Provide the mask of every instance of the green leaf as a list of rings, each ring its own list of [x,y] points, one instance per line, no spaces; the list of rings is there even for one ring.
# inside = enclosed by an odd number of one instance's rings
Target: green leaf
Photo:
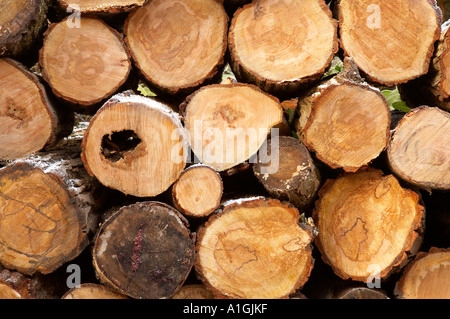
[[[330,66],[327,71],[323,74],[322,79],[339,73],[339,72],[343,71],[344,67],[343,61],[338,57],[337,56],[333,58],[333,59]]]
[[[227,64],[224,69],[223,71],[222,78],[222,82],[228,78],[232,78],[234,81],[238,81],[237,80],[229,64]]]
[[[406,102],[402,101],[400,93],[397,86],[395,89],[391,90],[386,89],[381,91],[382,95],[386,98],[386,100],[388,103],[391,110],[397,110],[402,111],[406,113],[410,111],[412,109],[411,108],[407,106]]]
[[[141,94],[147,97],[153,97],[158,95],[156,94],[149,89],[144,83],[140,82],[137,89],[140,93]]]

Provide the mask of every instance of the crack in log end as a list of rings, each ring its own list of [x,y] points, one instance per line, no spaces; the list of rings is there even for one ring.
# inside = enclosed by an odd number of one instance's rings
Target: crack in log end
[[[251,249],[247,246],[239,245],[233,248],[219,248],[215,249],[214,254],[216,259],[218,263],[225,273],[229,273],[234,274],[240,270],[247,264],[254,261],[258,261],[258,257],[255,250]]]
[[[346,256],[352,260],[357,261],[361,261],[366,258],[367,253],[362,252],[363,245],[368,241],[369,235],[368,236],[369,231],[366,227],[366,222],[359,217],[358,216],[353,224],[350,228],[344,230],[340,237],[343,241],[341,245],[342,250]],[[353,244],[357,242],[357,245]]]
[[[133,274],[137,271],[142,262],[141,258],[142,250],[143,232],[144,224],[140,224],[138,232],[134,240],[133,250],[132,261],[132,265],[131,270]]]
[[[119,132],[112,132],[112,134],[108,134],[103,136],[101,144],[101,152],[104,157],[108,160],[114,163],[124,158],[126,153],[129,153],[135,150],[135,149],[142,141],[139,137],[134,131],[130,130],[124,130]]]

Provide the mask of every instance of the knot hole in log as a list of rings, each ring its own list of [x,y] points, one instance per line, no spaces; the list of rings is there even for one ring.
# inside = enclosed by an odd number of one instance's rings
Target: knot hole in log
[[[112,132],[112,134],[108,134],[103,136],[101,146],[102,155],[107,159],[112,162],[116,162],[124,158],[125,153],[133,151],[141,142],[141,140],[137,134],[132,130],[124,130],[119,132]]]

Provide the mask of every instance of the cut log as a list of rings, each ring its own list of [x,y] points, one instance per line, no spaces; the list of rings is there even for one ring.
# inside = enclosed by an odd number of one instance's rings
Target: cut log
[[[180,213],[168,205],[157,202],[140,202],[122,208],[110,217],[101,227],[93,251],[93,264],[100,282],[115,289],[128,296],[137,299],[170,298],[181,288],[193,266],[195,249],[194,237],[188,228],[188,223]]]
[[[61,299],[128,299],[128,297],[113,290],[103,285],[91,283],[86,283],[70,289],[67,293],[63,295]]]
[[[221,1],[213,0],[153,0],[131,13],[125,23],[124,31],[127,43],[136,65],[151,84],[157,88],[167,93],[172,94],[192,92],[193,89],[210,80],[217,74],[224,62],[224,56],[227,46],[228,17]]]
[[[314,220],[319,230],[319,234],[316,239],[316,244],[322,255],[322,259],[333,268],[334,272],[343,279],[349,279],[366,282],[372,275],[384,279],[404,266],[417,251],[423,239],[424,215],[424,209],[419,203],[419,195],[411,190],[402,188],[396,178],[392,175],[383,176],[381,171],[373,169],[368,169],[353,173],[345,173],[334,180],[328,180],[319,192],[319,196],[313,215]]]
[[[28,278],[22,274],[18,272],[13,272],[6,269],[0,272],[0,299],[28,299],[32,298],[30,291],[30,282]]]
[[[439,38],[442,17],[435,1],[425,0],[401,0],[397,1],[381,0],[363,0],[359,1],[347,0],[339,0],[337,7],[339,18],[339,25],[341,45],[346,55],[351,57],[369,80],[389,86],[404,83],[427,73],[431,58],[434,52],[434,44]]]
[[[282,107],[277,99],[265,93],[254,85],[236,83],[205,86],[190,95],[179,108],[184,115],[184,123],[189,135],[190,145],[195,155],[202,163],[210,166],[220,172],[226,170],[244,162],[257,153],[259,149],[266,139],[272,127],[282,122],[283,113]]]
[[[450,299],[450,249],[437,248],[433,247],[427,252],[419,252],[416,257],[405,269],[394,290],[394,294],[401,299]]]
[[[427,83],[426,87],[433,98],[432,101],[438,106],[450,112],[450,36],[450,20],[442,26],[442,30],[440,38],[438,42],[436,52],[432,61],[430,73],[432,75],[430,83]]]
[[[2,88],[0,92],[0,160],[11,160],[31,154],[53,144],[70,130],[72,130],[71,123],[64,121],[50,100],[43,85],[40,82],[37,76],[30,72],[22,65],[16,61],[8,58],[4,58],[0,60],[0,87]]]
[[[316,197],[321,182],[320,173],[312,159],[308,150],[298,139],[280,136],[278,139],[268,141],[267,154],[263,154],[253,166],[253,170],[255,175],[259,181],[270,194],[278,199],[288,201],[297,207],[301,211],[308,209]],[[276,154],[271,154],[273,149]],[[273,169],[273,173],[268,171]]]
[[[182,287],[181,288],[172,298],[173,299],[215,299],[215,297],[213,293],[207,289],[204,285],[198,284],[189,284],[191,285],[186,285]]]
[[[195,265],[197,274],[208,288],[218,297],[231,298],[256,298],[260,299],[285,298],[303,286],[308,279],[313,266],[312,249],[311,244],[315,234],[313,225],[299,222],[300,216],[298,210],[291,205],[282,203],[275,199],[256,198],[229,202],[222,207],[222,211],[209,217],[208,222],[199,229]]]
[[[186,158],[187,140],[184,134],[184,130],[178,115],[165,105],[150,98],[124,93],[113,96],[101,107],[90,121],[89,126],[84,136],[81,155],[87,171],[104,185],[130,195],[141,197],[156,196],[168,189],[178,178],[186,165]]]
[[[365,299],[363,300],[372,299],[389,299],[386,293],[380,289],[369,288],[362,286],[357,286],[353,287],[341,287],[333,290],[331,295],[328,297],[331,299]]]
[[[308,148],[312,152],[323,162],[332,168],[342,168],[346,171],[353,172],[371,163],[387,146],[390,133],[390,109],[386,100],[379,90],[369,86],[360,78],[357,68],[351,59],[345,58],[345,69],[335,77],[316,87],[299,99],[299,117],[295,125],[298,136]]]
[[[15,0],[13,1],[2,1],[0,5],[0,57],[7,56],[17,58],[28,52],[38,40],[47,24],[48,0]]]
[[[58,23],[53,23],[46,32],[43,46],[40,52],[39,62],[42,69],[42,76],[48,82],[56,96],[74,105],[76,110],[83,111],[107,99],[119,89],[125,82],[131,70],[131,63],[124,43],[118,32],[113,29],[100,19],[89,17],[80,17],[80,27],[72,26],[67,18]]]
[[[0,172],[0,261],[5,267],[17,270],[25,274],[31,275],[38,271],[44,274],[52,272],[60,266],[76,257],[87,245],[85,229],[86,219],[78,205],[71,191],[58,175],[51,173],[47,173],[40,168],[27,163],[17,163],[3,168]],[[48,165],[47,170],[53,170],[52,163],[59,167],[58,163],[38,162],[44,165]]]
[[[34,274],[38,272],[45,274],[51,273],[60,266],[78,256],[92,238],[97,230],[99,218],[98,210],[104,202],[105,193],[98,181],[88,175],[80,158],[82,133],[76,129],[72,135],[62,140],[47,151],[35,153],[29,156],[8,162],[7,166],[0,170],[0,243],[0,261],[5,267],[17,270],[25,274]]]
[[[215,211],[220,205],[223,192],[223,183],[220,174],[210,167],[205,165],[193,165],[182,172],[179,178],[174,184],[172,188],[172,199],[175,207],[182,213],[189,217],[206,217]]]
[[[395,174],[404,180],[423,189],[430,190],[435,189],[450,190],[450,138],[449,134],[450,128],[450,114],[436,107],[423,106],[414,109],[404,116],[393,132],[387,151],[388,159],[390,167]]]
[[[143,5],[147,0],[57,0],[59,5],[65,10],[72,8],[74,10],[79,10],[80,13],[106,13],[111,14],[123,12],[128,12],[135,8]]]
[[[442,26],[441,34],[436,46],[436,50],[430,65],[430,69],[427,74],[417,79],[400,86],[399,88],[404,100],[409,104],[415,107],[418,107],[424,105],[437,106],[446,111],[450,111],[450,21],[446,21]]]
[[[236,77],[241,81],[255,84],[264,90],[274,94],[289,93],[295,92],[304,85],[318,79],[322,76],[338,49],[337,30],[337,23],[333,18],[330,10],[323,0],[310,0],[302,1],[301,5],[294,1],[259,0],[246,5],[236,11],[233,17],[229,33],[229,49],[231,56],[231,64]]]

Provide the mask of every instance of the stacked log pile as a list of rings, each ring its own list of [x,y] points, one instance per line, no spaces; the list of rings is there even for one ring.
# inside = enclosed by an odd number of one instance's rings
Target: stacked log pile
[[[432,0],[252,0],[165,0],[117,1],[16,0],[0,2],[0,298],[5,299],[250,299],[317,299],[450,298],[450,55],[450,24],[443,19],[444,2]]]

